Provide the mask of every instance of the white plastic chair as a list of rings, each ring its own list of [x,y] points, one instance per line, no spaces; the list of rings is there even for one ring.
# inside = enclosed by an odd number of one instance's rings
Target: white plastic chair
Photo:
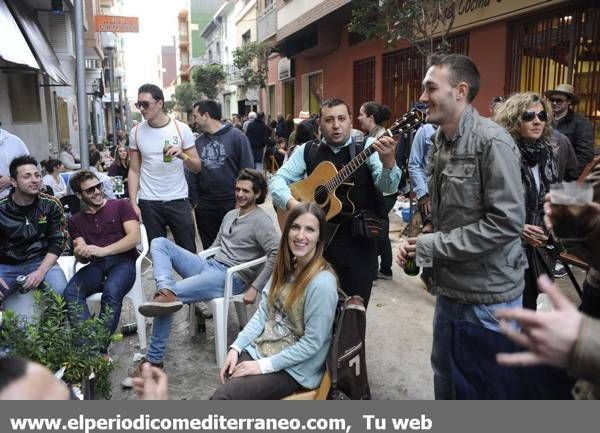
[[[141,283],[141,265],[144,258],[147,254],[149,250],[149,245],[146,230],[143,224],[140,224],[140,235],[141,241],[137,247],[139,254],[135,264],[136,272],[135,281],[130,291],[124,296],[130,299],[133,304],[136,317],[138,338],[141,350],[145,350],[147,346],[146,325],[145,317],[139,313],[138,308],[141,304],[145,302],[145,297]],[[68,282],[77,271],[86,265],[76,261],[75,256],[62,256],[58,258],[58,263],[63,271]],[[89,307],[100,304],[102,293],[98,292],[91,295],[86,298]]]
[[[216,298],[205,302],[213,317],[215,333],[215,347],[216,359],[218,367],[222,367],[225,360],[227,341],[227,327],[229,303],[234,301],[240,326],[244,326],[247,321],[247,315],[246,306],[243,301],[244,292],[238,295],[232,295],[233,277],[234,273],[244,269],[250,268],[266,262],[267,257],[263,256],[254,260],[228,268],[226,275],[224,290],[224,296],[220,298]],[[190,333],[192,336],[197,334],[197,320],[195,312],[195,304],[191,303],[189,307],[189,319]],[[218,247],[202,251],[198,255],[203,258],[207,259],[215,255],[221,249]]]

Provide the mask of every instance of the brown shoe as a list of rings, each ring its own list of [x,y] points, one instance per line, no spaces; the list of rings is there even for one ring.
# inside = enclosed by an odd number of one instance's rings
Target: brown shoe
[[[140,305],[138,311],[143,315],[147,317],[152,317],[161,316],[174,313],[181,309],[184,304],[180,301],[176,300],[176,295],[171,291],[167,289],[159,289],[155,294],[153,300]]]
[[[153,363],[148,361],[144,358],[142,358],[133,372],[126,377],[121,382],[122,387],[127,388],[133,388],[133,379],[142,376],[142,367],[144,363],[149,363],[153,366],[161,369],[165,369],[164,368],[163,362],[157,363]]]

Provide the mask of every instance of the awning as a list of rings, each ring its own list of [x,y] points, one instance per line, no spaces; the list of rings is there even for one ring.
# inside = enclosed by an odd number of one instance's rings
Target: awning
[[[60,63],[54,51],[40,27],[33,11],[28,8],[21,0],[0,0],[0,26],[3,30],[0,46],[0,56],[7,61],[39,69],[46,74],[59,85],[70,85],[68,78],[61,68]]]

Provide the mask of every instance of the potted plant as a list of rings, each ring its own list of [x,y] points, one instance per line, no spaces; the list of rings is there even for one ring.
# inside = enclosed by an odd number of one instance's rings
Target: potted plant
[[[46,288],[34,292],[35,305],[38,315],[33,318],[27,319],[10,310],[4,312],[2,325],[0,331],[0,354],[19,356],[39,363],[56,372],[61,370],[64,372],[62,378],[68,384],[80,387],[86,399],[94,397],[94,389],[107,399],[111,396],[110,374],[114,366],[111,362],[100,355],[100,348],[106,347],[113,338],[105,325],[108,319],[105,314],[82,321],[67,324],[66,303],[62,296]]]

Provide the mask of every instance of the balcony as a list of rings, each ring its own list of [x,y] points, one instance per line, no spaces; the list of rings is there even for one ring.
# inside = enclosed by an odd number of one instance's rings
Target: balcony
[[[259,42],[263,42],[276,34],[277,30],[277,11],[274,3],[273,3],[263,10],[259,17],[257,19],[257,38]]]
[[[226,72],[227,78],[227,84],[234,85],[238,85],[243,83],[243,79],[242,75],[241,70],[236,67],[233,65],[223,65],[224,71]]]
[[[307,27],[310,24],[330,14],[350,2],[352,0],[319,0],[305,1],[293,0],[287,2],[277,10],[277,20],[276,24],[277,30],[277,40],[280,41]]]

